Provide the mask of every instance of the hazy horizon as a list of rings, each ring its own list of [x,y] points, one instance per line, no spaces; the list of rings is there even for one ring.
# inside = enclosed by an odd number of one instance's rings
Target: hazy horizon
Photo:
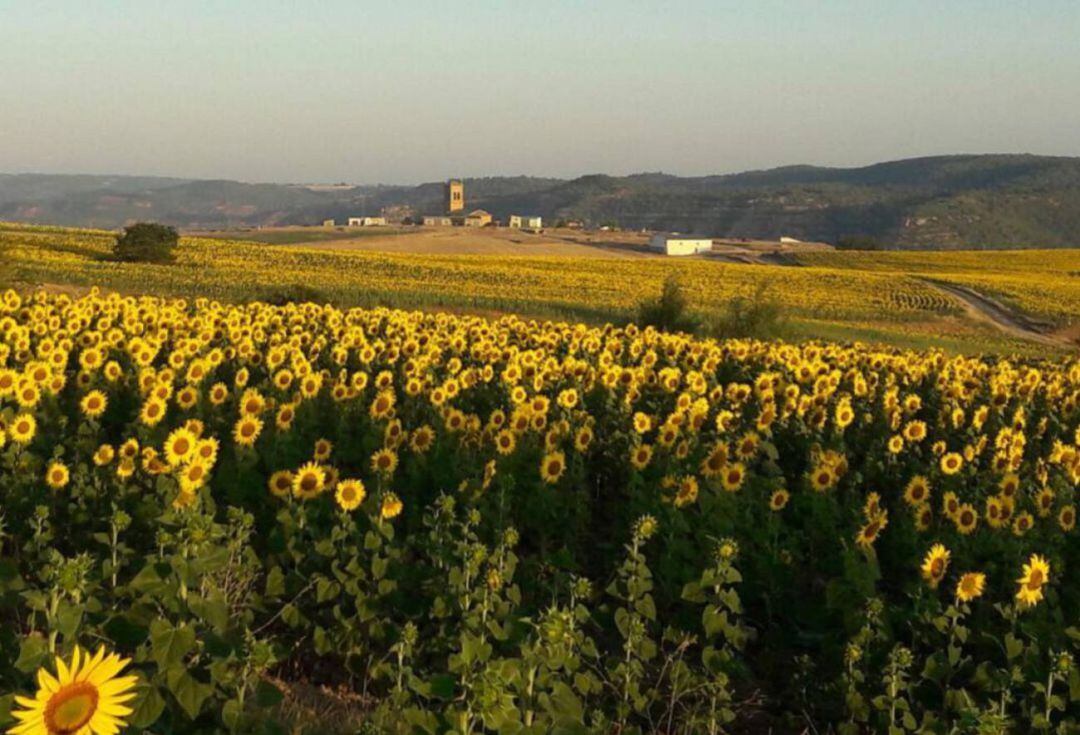
[[[471,176],[447,176],[442,178],[399,182],[348,180],[254,180],[232,177],[189,177],[166,174],[150,174],[135,172],[101,171],[70,171],[0,170],[0,175],[31,176],[71,176],[153,178],[211,181],[232,181],[245,184],[260,185],[332,186],[346,184],[358,187],[410,187],[443,182],[450,178],[471,179],[498,178],[534,178],[572,180],[589,176],[606,176],[619,177],[657,175],[668,175],[683,178],[692,178],[706,176],[727,176],[779,169],[807,167],[816,168],[856,169],[902,161],[930,158],[960,156],[1031,156],[1069,158],[1080,158],[1079,156],[1033,153],[1029,151],[1001,152],[960,152],[880,160],[846,166],[832,166],[804,162],[783,164],[768,167],[733,171],[716,171],[699,174],[685,174],[669,171],[629,171],[616,174],[602,171],[587,171],[561,176],[514,172],[479,174]]]
[[[763,0],[759,3],[595,1],[587,6],[561,0],[528,7],[495,2],[366,4],[325,1],[300,10],[285,2],[167,3],[91,0],[73,10],[61,3],[26,4],[0,0],[0,22],[8,33],[0,52],[4,113],[0,117],[0,172],[130,175],[288,183],[414,184],[448,178],[515,175],[567,178],[593,173],[616,175],[656,171],[683,176],[732,173],[791,165],[850,167],[914,157],[991,152],[1076,156],[1080,117],[1080,3],[1043,0],[1022,7],[965,0],[950,3]]]

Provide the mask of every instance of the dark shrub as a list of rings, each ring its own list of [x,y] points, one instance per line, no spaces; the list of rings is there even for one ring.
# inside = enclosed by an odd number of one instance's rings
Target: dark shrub
[[[700,325],[699,321],[688,312],[687,299],[675,275],[669,275],[664,282],[661,293],[658,298],[645,300],[639,305],[637,322],[642,326],[651,326],[664,331],[679,331],[693,333],[697,331]]]
[[[771,293],[768,282],[760,282],[751,296],[734,296],[719,314],[708,320],[703,331],[718,339],[736,339],[741,338],[772,339],[780,336],[784,325],[784,315],[782,303]]]
[[[137,223],[125,228],[124,232],[116,241],[113,251],[115,257],[120,261],[151,263],[171,263],[174,259],[174,253],[179,237],[177,232],[174,228],[156,223]]]

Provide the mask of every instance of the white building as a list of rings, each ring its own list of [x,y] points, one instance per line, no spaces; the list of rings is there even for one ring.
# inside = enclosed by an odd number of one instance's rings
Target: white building
[[[350,217],[348,220],[348,226],[353,227],[384,226],[388,223],[385,217],[376,217],[368,216],[366,217]]]
[[[538,216],[533,216],[511,215],[509,218],[509,228],[538,230],[542,229],[542,218]]]
[[[692,255],[712,251],[712,239],[686,235],[657,233],[653,235],[649,242],[650,249],[672,256],[681,255]]]
[[[781,236],[778,241],[783,244],[801,244],[800,240],[791,237],[785,236]]]

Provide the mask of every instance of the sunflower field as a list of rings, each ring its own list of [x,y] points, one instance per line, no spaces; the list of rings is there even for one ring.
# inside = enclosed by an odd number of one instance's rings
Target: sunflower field
[[[1080,731],[1080,546],[1075,528],[1080,462],[1080,361],[956,356],[854,345],[710,340],[637,328],[290,303],[279,305],[90,294],[80,297],[8,290],[0,301],[0,726],[14,733],[533,733],[1074,733]]]

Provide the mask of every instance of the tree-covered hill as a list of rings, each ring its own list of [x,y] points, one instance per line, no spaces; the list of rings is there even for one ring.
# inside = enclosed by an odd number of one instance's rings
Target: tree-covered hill
[[[491,177],[465,180],[467,208],[484,207],[501,219],[513,213],[542,215],[549,223],[577,219],[588,224],[695,232],[720,237],[773,238],[784,236],[831,242],[913,248],[1012,247],[1067,247],[1080,245],[1080,158],[1021,155],[956,155],[902,160],[855,168],[795,166],[725,175],[681,177],[652,172],[622,177],[591,175],[568,180],[527,177]],[[33,175],[0,175],[0,219],[83,226],[117,227],[137,219],[151,219],[184,228],[309,224],[361,214],[375,214],[386,206],[407,205],[417,214],[441,212],[442,182],[410,186],[362,186],[325,189],[294,185],[116,176]]]

